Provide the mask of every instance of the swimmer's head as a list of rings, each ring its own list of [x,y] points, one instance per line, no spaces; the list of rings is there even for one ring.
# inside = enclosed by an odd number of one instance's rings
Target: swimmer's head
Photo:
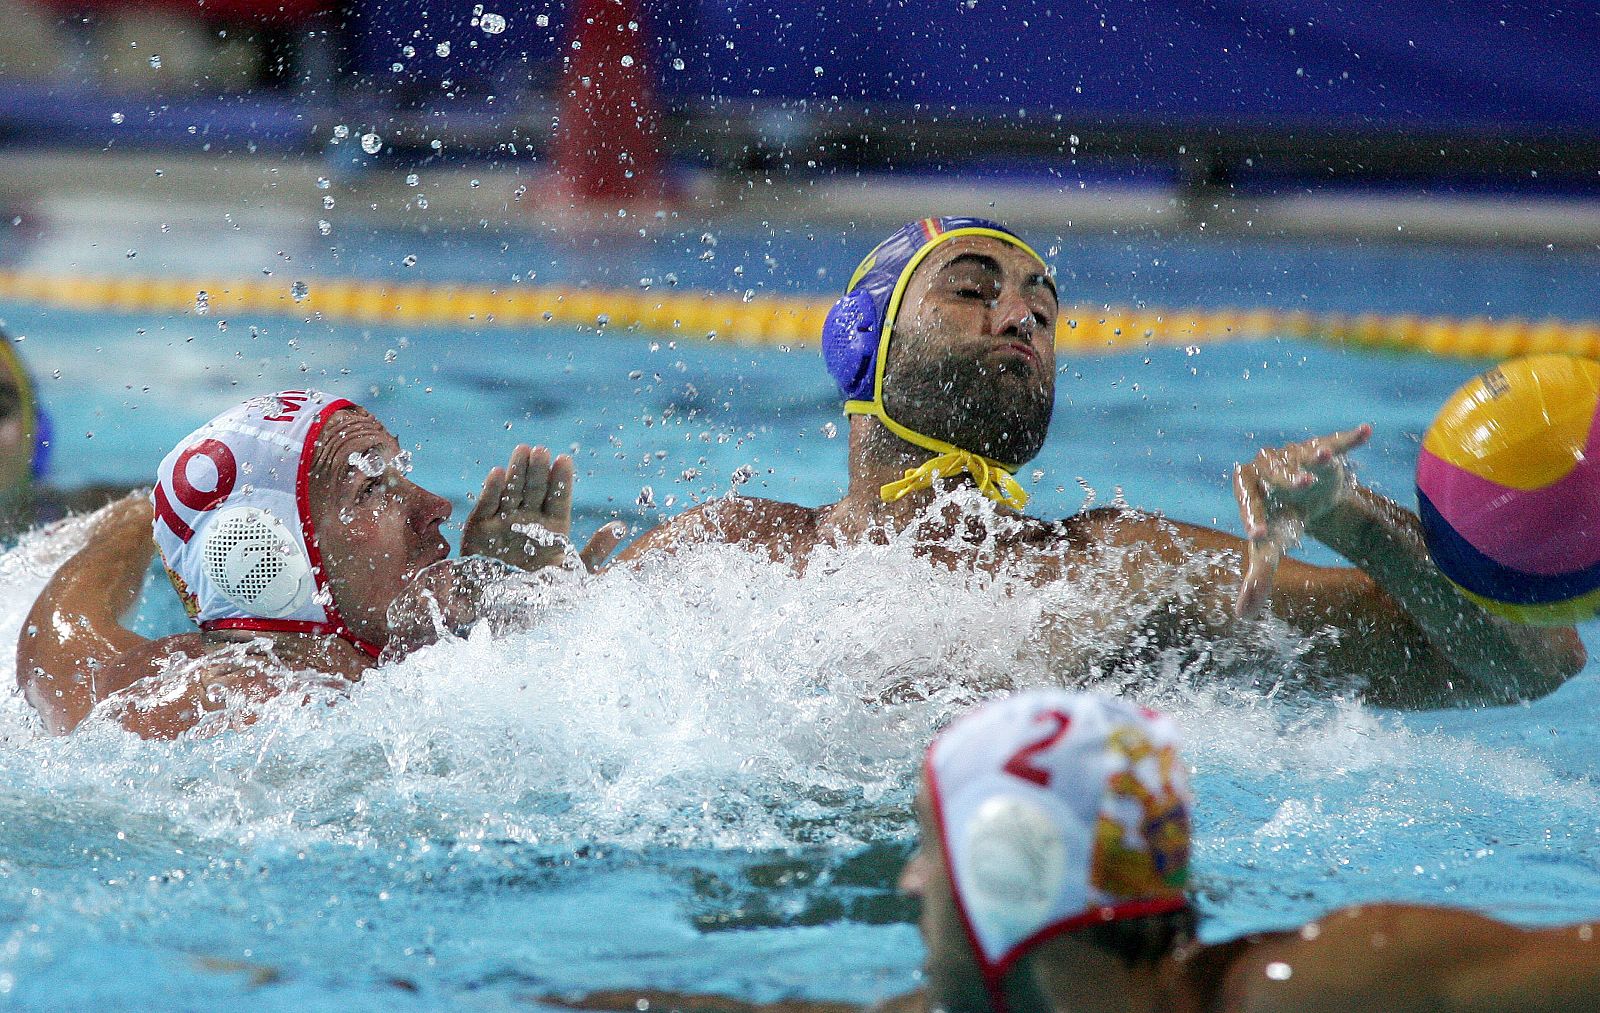
[[[14,489],[43,478],[47,469],[51,435],[49,420],[37,398],[36,388],[29,373],[9,338],[0,331],[0,490]]]
[[[1041,450],[1054,400],[1054,328],[1057,306],[1055,284],[1041,257],[1019,237],[999,223],[977,218],[939,217],[907,224],[877,246],[856,269],[847,292],[830,311],[823,332],[824,357],[846,400],[846,413],[876,416],[898,437],[939,455],[957,449],[977,454],[1012,472]]]
[[[1188,871],[1191,800],[1172,722],[1159,714],[1101,695],[1040,689],[991,703],[958,720],[928,748],[918,808],[923,845],[907,866],[901,885],[923,899],[922,929],[928,952],[927,974],[933,998],[955,1008],[1001,1007],[1002,981],[1013,967],[1045,942],[1070,935],[1088,937],[1104,949],[1111,927],[1165,918],[1181,932],[1193,930],[1185,893]],[[1126,961],[1156,957],[1113,941],[1108,946]],[[1171,945],[1164,936],[1155,951]]]
[[[449,503],[409,482],[407,456],[373,417],[349,401],[310,391],[288,391],[252,399],[217,417],[183,440],[162,462],[153,495],[154,533],[168,572],[188,611],[203,630],[255,630],[339,635],[375,657],[387,636],[384,613],[412,575],[449,553],[438,528],[449,513]]]

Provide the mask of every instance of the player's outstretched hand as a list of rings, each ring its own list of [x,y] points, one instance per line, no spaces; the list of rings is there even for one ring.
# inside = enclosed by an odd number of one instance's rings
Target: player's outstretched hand
[[[478,499],[464,526],[461,555],[484,555],[530,571],[564,562],[570,549],[572,495],[575,466],[569,455],[558,455],[552,460],[548,450],[518,444],[505,468],[495,467],[488,473]],[[591,572],[600,566],[626,535],[624,526],[614,522],[603,526],[576,555],[584,567]]]
[[[1239,617],[1257,617],[1268,605],[1284,549],[1298,540],[1305,527],[1339,504],[1349,494],[1352,483],[1344,455],[1369,441],[1373,427],[1365,423],[1352,429],[1280,447],[1262,449],[1250,463],[1235,465],[1234,490],[1248,544],[1246,571],[1234,607]]]

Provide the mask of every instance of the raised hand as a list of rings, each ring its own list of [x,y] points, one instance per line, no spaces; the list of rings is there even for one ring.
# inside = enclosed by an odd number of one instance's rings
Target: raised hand
[[[1248,543],[1247,566],[1235,604],[1235,614],[1244,618],[1259,615],[1269,602],[1284,549],[1297,541],[1307,526],[1339,504],[1354,485],[1346,465],[1345,454],[1369,441],[1373,427],[1365,423],[1352,429],[1277,448],[1263,448],[1250,463],[1235,466],[1234,490]]]
[[[570,546],[572,494],[575,466],[569,455],[557,455],[552,462],[548,449],[517,445],[506,467],[494,467],[487,475],[480,496],[465,523],[461,549],[462,555],[485,555],[529,571],[565,562]],[[624,538],[625,528],[619,523],[604,525],[576,555],[586,569],[595,570]]]

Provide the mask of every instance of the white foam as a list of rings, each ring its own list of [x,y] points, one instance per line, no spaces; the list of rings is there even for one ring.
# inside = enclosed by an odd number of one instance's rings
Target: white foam
[[[780,846],[803,840],[847,841],[908,831],[907,807],[922,749],[935,730],[977,699],[1005,688],[1083,679],[1113,687],[1130,683],[1126,674],[1097,668],[1108,651],[1065,673],[1054,662],[1046,640],[1111,609],[1138,621],[1137,603],[1103,581],[1035,588],[1017,579],[949,572],[921,559],[904,540],[820,552],[802,577],[733,547],[704,547],[579,583],[571,577],[525,588],[533,628],[498,637],[482,624],[465,640],[449,639],[371,675],[346,697],[304,705],[286,697],[266,707],[256,726],[207,739],[147,744],[99,721],[66,739],[49,739],[14,688],[12,651],[0,661],[0,784],[110,810],[115,820],[157,818],[203,835],[369,840],[429,836],[507,838],[555,844],[597,841],[629,845]],[[1327,704],[1273,689],[1301,647],[1281,631],[1254,630],[1270,643],[1237,646],[1239,658],[1279,658],[1233,682],[1195,687],[1181,653],[1155,656],[1159,677],[1138,682],[1130,692],[1175,714],[1201,776],[1239,774],[1300,785],[1307,796],[1334,780],[1385,776],[1473,781],[1479,790],[1513,796],[1558,792],[1595,802],[1590,788],[1565,782],[1538,759],[1435,732],[1415,733],[1397,718],[1350,702]],[[82,541],[83,524],[74,521],[0,556],[0,644],[14,644],[21,616],[59,559]],[[1271,834],[1315,823],[1311,804],[1280,812]],[[1130,630],[1114,627],[1102,640],[1127,639]]]

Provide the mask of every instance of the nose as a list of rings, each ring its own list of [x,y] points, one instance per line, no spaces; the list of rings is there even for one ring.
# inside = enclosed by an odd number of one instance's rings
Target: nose
[[[408,482],[412,496],[412,514],[415,525],[419,530],[425,531],[446,521],[452,512],[452,504],[446,499],[433,493],[418,485]]]
[[[1037,322],[1033,310],[1018,290],[1008,288],[1002,291],[994,303],[991,313],[992,325],[997,333],[1001,335],[1031,339],[1037,329]]]

